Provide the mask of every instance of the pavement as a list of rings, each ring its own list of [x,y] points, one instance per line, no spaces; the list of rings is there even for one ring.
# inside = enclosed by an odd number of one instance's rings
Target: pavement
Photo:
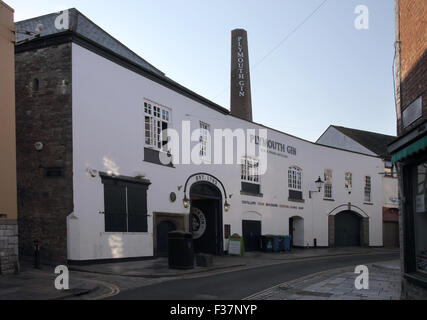
[[[355,274],[354,267],[350,268],[341,268],[318,273],[284,283],[251,296],[245,300],[401,300],[400,260],[391,261],[371,264],[367,265],[369,272],[369,288],[358,290],[355,285],[355,281],[359,274]]]
[[[195,277],[201,277],[240,270],[276,265],[294,261],[302,261],[306,259],[358,255],[369,255],[388,254],[399,251],[396,249],[372,248],[347,248],[337,249],[296,249],[291,252],[271,253],[256,252],[246,253],[244,257],[228,256],[215,256],[211,268],[196,267],[190,270],[173,270],[168,268],[168,258],[161,258],[150,260],[90,265],[84,266],[69,266],[70,274],[70,289],[63,291],[55,289],[54,282],[58,275],[54,273],[54,267],[43,265],[41,269],[34,269],[31,264],[21,261],[21,272],[16,275],[0,276],[0,300],[73,300],[77,299],[96,300],[112,297],[122,290],[129,290],[176,279]]]
[[[192,274],[200,274],[211,273],[216,271],[249,268],[279,264],[287,261],[340,256],[367,254],[376,254],[398,252],[398,249],[374,248],[364,248],[357,247],[353,248],[338,248],[300,249],[294,249],[290,252],[280,252],[276,253],[270,252],[248,252],[243,256],[230,256],[226,255],[213,257],[213,265],[210,267],[196,267],[190,270],[176,270],[168,268],[168,258],[161,258],[150,260],[115,263],[87,265],[88,266],[71,266],[69,270],[84,272],[95,273],[109,275],[116,275],[134,277],[152,278],[175,277],[179,277]]]

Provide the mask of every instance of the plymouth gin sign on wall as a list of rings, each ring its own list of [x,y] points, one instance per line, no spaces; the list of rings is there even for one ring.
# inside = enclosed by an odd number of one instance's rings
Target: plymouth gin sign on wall
[[[255,135],[251,135],[250,138],[250,142],[262,147],[266,148],[268,151],[268,153],[279,156],[287,158],[288,156],[286,155],[292,155],[296,156],[297,154],[297,150],[295,147],[291,146],[272,140],[263,138]]]

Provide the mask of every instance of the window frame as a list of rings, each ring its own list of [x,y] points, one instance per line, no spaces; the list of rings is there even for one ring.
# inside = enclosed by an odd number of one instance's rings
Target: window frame
[[[168,138],[164,134],[164,130],[171,128],[171,118],[172,112],[170,108],[161,105],[148,99],[144,99],[144,104],[143,108],[144,114],[144,147],[152,149],[161,152],[169,152],[166,148],[168,142]]]
[[[333,170],[331,169],[325,169],[324,172],[324,177],[325,181],[324,188],[324,198],[329,200],[333,199]],[[326,190],[330,189],[329,190],[329,191]],[[329,194],[326,193],[329,192]],[[329,195],[330,193],[330,197]],[[329,175],[328,174],[329,172]],[[328,178],[329,177],[329,180]]]
[[[368,203],[371,204],[372,202],[372,180],[371,176],[368,175],[364,177],[364,203]],[[368,195],[367,190],[369,190],[369,198],[366,196]],[[368,181],[369,179],[369,183],[368,185]]]
[[[351,191],[353,188],[353,176],[352,172],[345,172],[345,189],[349,191]],[[349,185],[348,183],[349,181]]]
[[[200,146],[200,152],[199,154],[202,160],[207,160],[210,158],[210,130],[210,126],[209,124],[202,121],[199,121],[200,133],[200,141],[199,139]]]
[[[106,173],[101,172],[100,175],[104,188],[103,192],[104,202],[104,233],[111,233],[136,234],[144,234],[148,233],[148,221],[149,213],[148,215],[147,193],[148,187],[151,183],[147,180],[127,177],[121,177],[111,176]],[[125,208],[126,213],[109,213],[107,203],[110,199],[108,199],[108,192],[111,192],[115,188],[119,188],[117,190],[124,191],[125,196],[124,203],[118,202],[119,206]],[[125,228],[113,230],[117,227],[117,225],[113,226],[107,225],[107,220],[125,214],[126,216],[126,221]],[[140,202],[130,203],[129,189],[134,189],[133,191],[137,190],[142,193],[140,197],[135,198],[142,201]],[[142,218],[142,226],[141,230],[137,230],[139,226],[136,221],[138,217]],[[134,211],[133,209],[138,206],[142,206],[142,211]],[[131,225],[129,223],[130,217],[136,223]]]
[[[302,191],[303,174],[303,170],[300,167],[296,166],[292,166],[288,168],[288,187],[290,190],[297,191]],[[292,177],[291,175],[292,172]]]
[[[244,182],[260,185],[261,181],[259,173],[259,159],[258,159],[254,157],[246,156],[242,158],[241,167],[241,181]],[[255,168],[252,171],[253,174],[250,173],[251,169],[251,168]]]
[[[427,161],[427,157],[423,154],[414,156],[409,159],[404,161],[402,165],[403,177],[403,192],[408,201],[404,201],[403,205],[404,207],[404,212],[402,213],[404,217],[404,222],[403,226],[404,230],[404,270],[403,270],[405,279],[422,287],[427,288],[427,276],[425,273],[418,271],[416,264],[416,255],[415,232],[415,217],[414,215],[415,211],[413,197],[415,193],[415,183],[412,178],[416,167],[422,163]]]

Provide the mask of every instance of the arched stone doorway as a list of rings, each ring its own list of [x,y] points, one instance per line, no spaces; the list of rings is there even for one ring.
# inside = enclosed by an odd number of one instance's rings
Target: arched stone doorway
[[[218,254],[222,254],[223,250],[223,236],[222,195],[220,190],[215,185],[205,181],[195,183],[191,186],[190,195],[191,204],[189,225],[194,238],[194,247],[196,253]]]
[[[289,234],[292,238],[291,239],[291,246],[294,247],[304,247],[304,220],[303,218],[298,216],[294,216],[289,219]]]
[[[169,253],[167,251],[168,233],[171,231],[180,230],[188,232],[189,228],[187,215],[179,214],[157,212],[153,212],[153,246],[155,256],[165,256]]]

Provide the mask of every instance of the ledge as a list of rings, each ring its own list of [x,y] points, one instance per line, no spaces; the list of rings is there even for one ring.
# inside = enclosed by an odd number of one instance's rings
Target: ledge
[[[371,203],[364,202],[364,205],[368,205],[372,206],[375,204]]]
[[[161,162],[159,156],[160,152],[163,152],[161,151],[145,147],[144,150],[144,160],[142,161],[149,163],[158,165],[166,167],[175,169],[175,167],[171,161],[171,163],[166,165],[162,163]]]
[[[325,198],[322,200],[326,201],[335,202],[335,200],[330,198]]]
[[[298,199],[294,199],[288,198],[288,201],[292,202],[301,203],[305,203],[305,200],[301,199],[302,200]]]
[[[254,197],[263,198],[264,195],[262,194],[254,193],[250,193],[242,191],[241,190],[240,194],[246,196],[250,196]]]

